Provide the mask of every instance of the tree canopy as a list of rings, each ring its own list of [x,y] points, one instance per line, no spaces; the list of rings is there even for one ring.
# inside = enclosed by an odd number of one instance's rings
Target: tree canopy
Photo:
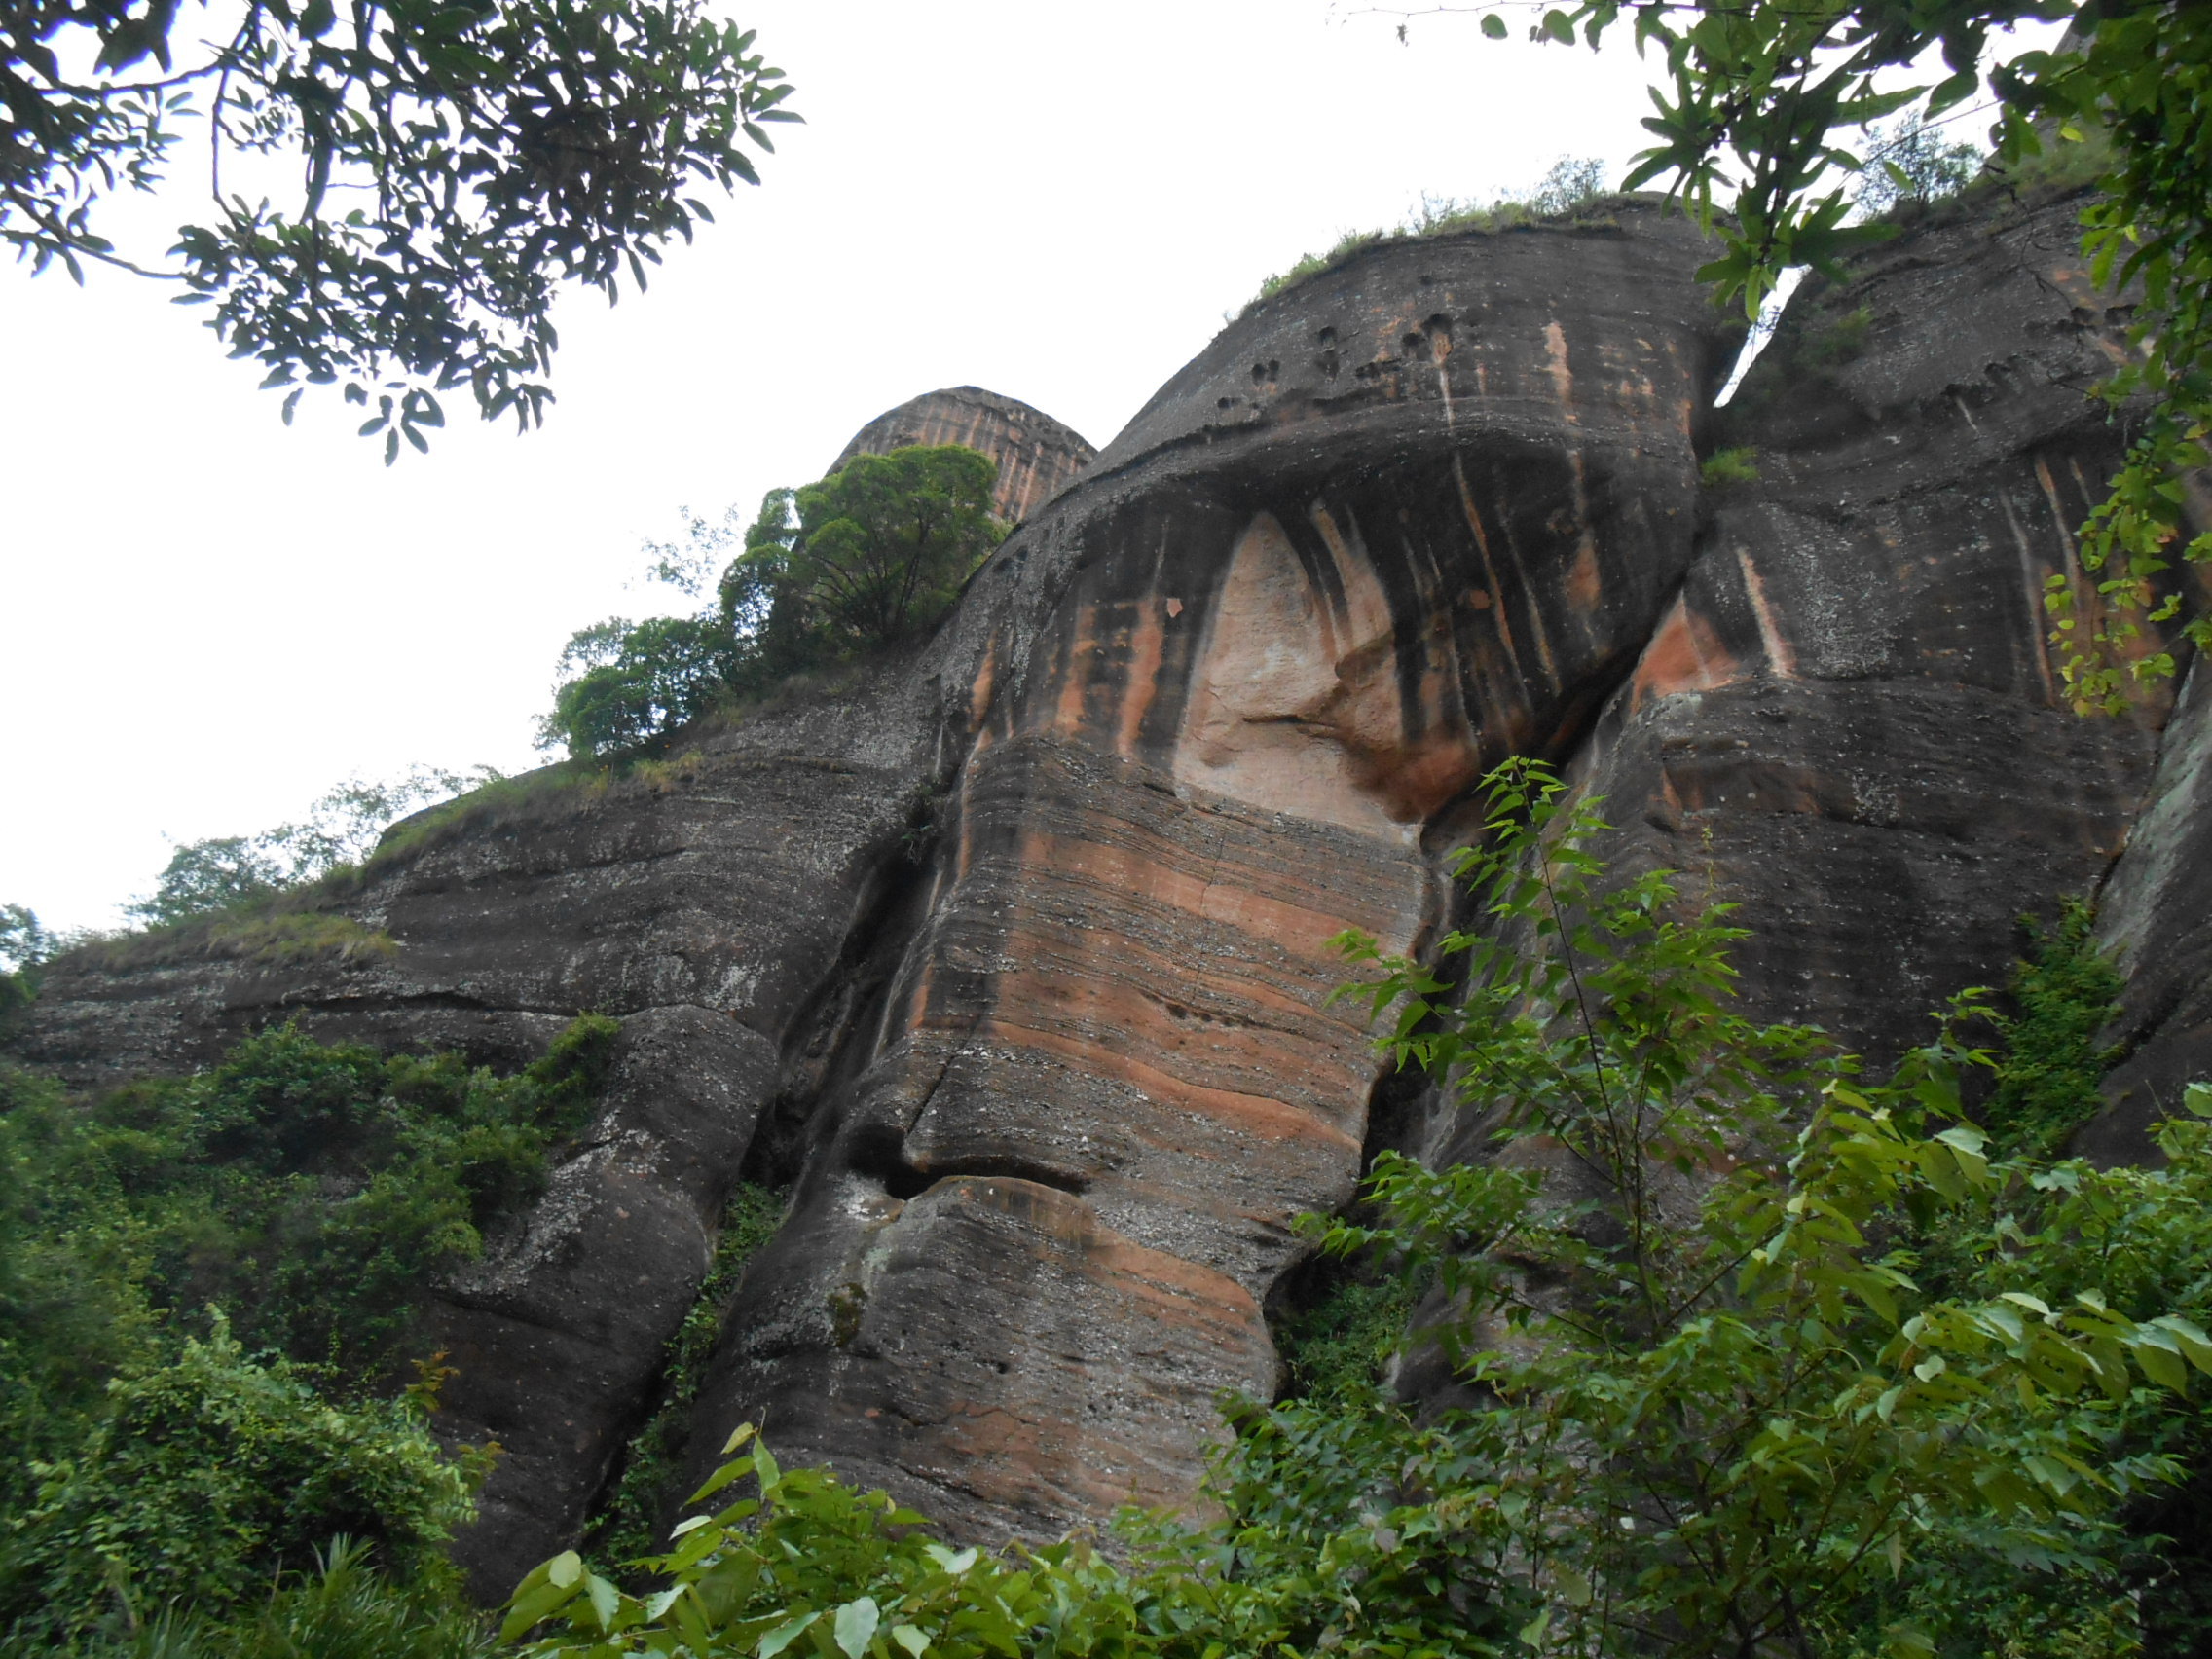
[[[412,810],[469,792],[499,777],[496,769],[480,765],[463,774],[417,764],[408,774],[386,782],[350,778],[319,796],[304,820],[279,825],[254,835],[213,837],[177,844],[154,890],[125,908],[140,924],[160,926],[261,901],[319,879],[346,866],[366,863],[386,829]]]
[[[487,419],[511,414],[525,430],[543,419],[556,336],[549,313],[557,287],[573,280],[615,297],[625,276],[641,289],[662,247],[712,215],[695,191],[758,180],[745,146],[772,150],[764,124],[799,119],[782,106],[792,90],[745,32],[694,0],[249,0],[222,38],[201,43],[185,32],[179,0],[15,0],[0,8],[0,240],[41,270],[57,261],[81,280],[89,260],[178,282],[182,300],[212,307],[209,325],[236,356],[259,361],[268,387],[288,387],[287,422],[306,386],[341,385],[390,460],[445,420],[439,393],[465,387]],[[193,121],[203,124],[210,210],[154,266],[122,251],[100,231],[102,202],[121,186],[153,191],[168,182]],[[296,168],[297,190],[286,203],[249,197],[273,159]]]
[[[692,616],[605,620],[574,635],[562,654],[554,709],[541,725],[541,741],[582,757],[631,747],[705,714],[720,700],[761,690],[800,673],[859,659],[921,635],[946,612],[967,577],[1007,532],[991,511],[996,463],[977,451],[956,446],[907,446],[883,455],[862,455],[814,485],[771,491],[716,585],[716,598]],[[705,591],[716,563],[737,537],[734,511],[719,522],[690,517],[686,544],[648,544],[654,576],[697,597]]]

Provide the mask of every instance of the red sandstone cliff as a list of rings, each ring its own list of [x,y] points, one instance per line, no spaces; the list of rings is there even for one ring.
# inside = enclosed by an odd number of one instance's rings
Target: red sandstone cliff
[[[2068,537],[2116,444],[2082,395],[2119,340],[2072,263],[2069,204],[1925,226],[1807,305],[1808,328],[1858,318],[1855,360],[1777,353],[1719,430],[1709,403],[1733,344],[1691,274],[1708,252],[1682,221],[1625,203],[1608,220],[1382,245],[1253,310],[1179,374],[1078,477],[1057,424],[989,393],[940,392],[874,422],[848,450],[976,438],[988,415],[1037,459],[1003,468],[1011,516],[1026,517],[931,645],[863,688],[690,733],[669,773],[489,810],[379,864],[343,908],[395,938],[397,955],[280,969],[181,958],[123,970],[60,963],[18,1051],[89,1077],[189,1064],[274,1014],[327,1032],[521,1058],[578,1006],[624,1015],[624,1061],[603,1115],[520,1238],[444,1291],[436,1337],[454,1356],[448,1425],[508,1446],[469,1550],[492,1586],[569,1535],[607,1477],[708,1259],[720,1198],[743,1167],[793,1183],[790,1220],[749,1271],[695,1427],[702,1461],[738,1419],[969,1529],[1032,1532],[1193,1493],[1222,1387],[1267,1393],[1275,1366],[1261,1307],[1299,1255],[1290,1218],[1343,1201],[1379,1140],[1454,1155],[1455,1125],[1382,1079],[1354,1017],[1325,1001],[1342,971],[1325,940],[1349,924],[1415,950],[1455,912],[1440,871],[1481,770],[1512,752],[1550,756],[1607,797],[1622,857],[1707,868],[1754,932],[1744,987],[1757,1013],[1815,1019],[1878,1051],[1910,1038],[1925,1008],[2004,971],[2016,916],[2111,871],[2157,763],[2162,705],[2128,722],[2082,722],[2059,709],[2034,595],[2046,572],[2076,573]],[[2170,741],[2137,891],[2188,883],[2204,737]],[[2170,1008],[2201,993],[2207,946],[2144,901],[2132,945]],[[1756,486],[1704,486],[1698,458],[1721,440],[1760,446]],[[2181,1069],[2204,1066],[2190,1019],[2143,1009]]]

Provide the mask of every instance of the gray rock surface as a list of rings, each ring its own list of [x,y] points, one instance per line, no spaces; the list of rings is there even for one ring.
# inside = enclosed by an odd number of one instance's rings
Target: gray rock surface
[[[2193,700],[2156,756],[2163,696],[2120,722],[2083,722],[2060,708],[2035,596],[2047,572],[2080,579],[2069,538],[2117,449],[2080,395],[2118,348],[2116,326],[2072,265],[2070,203],[1929,221],[1805,304],[1727,415],[1710,409],[1736,339],[1691,276],[1710,251],[1681,220],[1617,202],[1577,222],[1381,245],[1255,308],[1169,382],[1106,451],[1017,504],[1025,518],[926,649],[682,736],[663,761],[583,788],[538,778],[402,829],[356,887],[319,901],[390,947],[280,966],[176,940],[59,963],[16,1052],[91,1085],[196,1064],[267,1020],[297,1016],[315,1032],[522,1061],[581,1008],[624,1017],[618,1081],[529,1225],[443,1290],[430,1335],[452,1355],[446,1429],[507,1447],[464,1552],[489,1594],[576,1532],[650,1397],[660,1351],[704,1272],[722,1198],[742,1172],[791,1187],[790,1218],[748,1271],[694,1421],[693,1474],[740,1419],[762,1421],[781,1452],[883,1484],[965,1532],[1046,1534],[1133,1501],[1189,1502],[1226,1388],[1268,1393],[1276,1366],[1261,1309],[1302,1258],[1291,1219],[1343,1201],[1377,1143],[1468,1150],[1436,1103],[1382,1078],[1352,1011],[1326,999],[1345,972],[1329,938],[1353,925],[1415,951],[1459,912],[1441,872],[1483,769],[1514,752],[1552,757],[1607,799],[1620,857],[1707,872],[1757,936],[1743,959],[1750,1005],[1893,1053],[1952,990],[1999,979],[2020,944],[2014,918],[2097,884],[2137,827],[2106,902],[2148,1088],[2199,1067],[2211,909],[2196,891],[2207,720]],[[942,438],[938,418],[1026,407],[960,387],[881,417],[853,449]],[[1701,457],[1750,442],[1760,480],[1724,490],[1700,482]],[[1007,429],[1059,443],[1034,410]]]

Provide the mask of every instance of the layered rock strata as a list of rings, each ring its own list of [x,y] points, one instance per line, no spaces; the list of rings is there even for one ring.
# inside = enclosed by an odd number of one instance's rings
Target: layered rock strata
[[[848,444],[830,470],[839,470],[858,454],[881,454],[911,445],[961,445],[988,455],[1000,467],[993,495],[998,517],[1010,524],[1020,522],[1072,482],[1095,458],[1097,451],[1070,427],[1027,404],[973,386],[934,391],[910,400],[869,422]]]
[[[1102,456],[1008,509],[1025,518],[927,649],[867,679],[688,735],[669,761],[593,793],[546,789],[401,833],[357,892],[324,901],[395,945],[312,972],[181,957],[58,968],[18,1051],[92,1080],[193,1063],[254,1023],[295,1015],[318,1031],[521,1057],[578,1007],[625,1015],[624,1065],[606,1111],[529,1226],[443,1294],[436,1335],[460,1364],[447,1426],[509,1446],[468,1551],[489,1590],[571,1534],[608,1476],[706,1261],[719,1202],[742,1170],[792,1187],[789,1220],[746,1273],[694,1423],[694,1474],[739,1419],[763,1420],[780,1450],[889,1487],[961,1530],[1048,1534],[1126,1502],[1188,1502],[1227,1387],[1266,1395],[1276,1370],[1262,1309],[1301,1256],[1291,1218],[1343,1202],[1376,1143],[1470,1151],[1447,1111],[1380,1078],[1328,940],[1348,926],[1414,952],[1460,913],[1441,871],[1484,768],[1516,752],[1552,757],[1607,799],[1621,858],[1692,868],[1753,928],[1743,986],[1756,1013],[1820,1020],[1855,1045],[1894,1052],[1950,991],[1998,978],[2019,943],[2013,918],[2103,878],[2148,786],[2162,705],[2120,722],[2081,722],[2061,708],[2034,600],[2046,573],[2081,580],[2068,538],[2115,448],[2081,397],[2120,340],[2072,262],[2068,204],[1925,225],[1819,297],[1718,424],[1710,406],[1736,341],[1690,275],[1710,252],[1681,221],[1630,202],[1579,222],[1383,245],[1255,308],[1169,382]],[[2191,826],[2202,769],[2170,757],[2152,822]],[[1758,482],[1719,488],[1699,469],[1716,442],[1752,443]],[[894,411],[854,441],[858,449],[957,435]],[[2166,949],[2178,981],[2201,982],[2188,940]],[[2186,855],[2139,882],[2150,893],[2186,879]]]

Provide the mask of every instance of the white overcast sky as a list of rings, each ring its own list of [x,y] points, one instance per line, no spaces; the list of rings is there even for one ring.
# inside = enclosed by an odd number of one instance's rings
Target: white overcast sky
[[[0,605],[8,789],[0,820],[0,901],[30,904],[53,927],[113,925],[116,905],[150,887],[175,840],[253,831],[296,814],[338,778],[430,765],[524,767],[560,646],[578,626],[656,603],[637,578],[642,537],[671,533],[681,504],[711,513],[818,475],[855,429],[884,409],[938,387],[974,383],[1033,403],[1102,445],[1271,274],[1349,230],[1398,221],[1422,193],[1474,198],[1531,181],[1562,152],[1604,158],[1616,178],[1641,138],[1643,68],[1632,53],[1486,42],[1467,18],[1417,18],[1403,46],[1390,19],[1313,0],[1124,0],[1106,7],[1012,0],[726,0],[790,75],[808,127],[779,129],[780,152],[640,299],[565,301],[550,426],[526,437],[458,420],[432,453],[387,470],[333,399],[283,428],[277,403],[154,284],[0,267]],[[182,190],[158,203],[161,226],[200,211]]]

